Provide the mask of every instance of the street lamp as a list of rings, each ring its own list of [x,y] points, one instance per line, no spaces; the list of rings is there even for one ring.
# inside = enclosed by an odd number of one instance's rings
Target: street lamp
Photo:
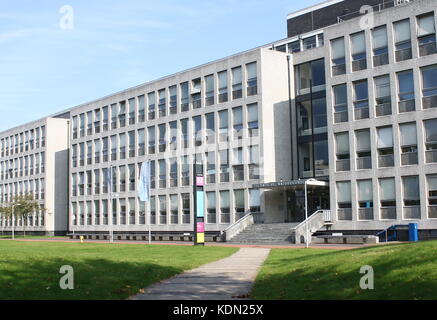
[[[308,236],[308,205],[307,188],[308,180],[305,180],[304,184],[305,202],[305,243],[307,249],[309,247]]]

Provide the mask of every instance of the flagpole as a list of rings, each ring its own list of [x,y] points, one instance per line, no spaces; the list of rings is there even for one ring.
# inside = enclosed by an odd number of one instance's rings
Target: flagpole
[[[151,245],[151,208],[150,201],[147,203],[146,201],[146,205],[148,213],[149,220],[148,223],[149,239],[149,245]]]
[[[110,209],[111,209],[108,215],[108,216],[110,219],[110,243],[113,243],[113,193],[112,189],[113,183],[113,170],[111,165],[109,169],[110,171],[110,179],[109,183],[110,199]]]

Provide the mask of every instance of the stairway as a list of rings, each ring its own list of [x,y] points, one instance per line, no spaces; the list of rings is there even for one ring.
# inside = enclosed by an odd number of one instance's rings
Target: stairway
[[[227,243],[240,244],[255,244],[278,245],[287,245],[291,244],[292,236],[292,229],[299,224],[297,223],[275,223],[271,224],[255,224],[248,226],[245,230],[241,232],[229,241]]]

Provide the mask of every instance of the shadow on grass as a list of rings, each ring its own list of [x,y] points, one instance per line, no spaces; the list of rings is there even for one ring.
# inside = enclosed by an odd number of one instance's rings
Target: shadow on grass
[[[437,255],[434,254],[437,242],[419,245],[411,244],[399,244],[387,246],[361,248],[348,251],[332,251],[328,252],[314,251],[293,251],[286,252],[274,251],[266,262],[258,277],[251,294],[254,299],[397,299],[437,299]],[[361,277],[360,268],[364,265],[373,266],[375,290],[362,290],[359,285]]]
[[[100,259],[84,259],[79,262],[58,258],[49,258],[46,262],[39,259],[34,261],[21,261],[19,265],[5,261],[1,261],[2,271],[0,275],[0,299],[4,300],[29,299],[113,299],[124,299],[139,292],[143,288],[179,273],[183,271],[182,268],[169,267],[145,262],[131,263],[121,263]],[[59,274],[60,268],[65,265],[71,265],[74,270],[74,290],[64,290],[60,289],[59,281],[64,274]]]

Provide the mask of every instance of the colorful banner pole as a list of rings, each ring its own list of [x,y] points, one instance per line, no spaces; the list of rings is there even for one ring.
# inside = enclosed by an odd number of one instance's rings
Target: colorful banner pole
[[[194,245],[205,245],[205,201],[204,184],[205,184],[203,172],[203,165],[194,163],[194,185],[193,189],[194,197],[194,206],[195,210],[194,221]]]

